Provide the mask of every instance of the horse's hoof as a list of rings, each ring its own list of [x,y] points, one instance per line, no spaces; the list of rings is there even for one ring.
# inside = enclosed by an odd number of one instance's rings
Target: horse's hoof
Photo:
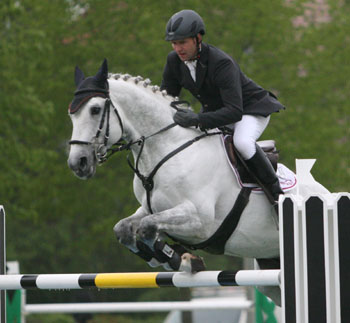
[[[180,271],[183,271],[194,274],[200,271],[204,271],[206,269],[205,264],[202,257],[196,256],[189,253],[184,253],[181,257]]]

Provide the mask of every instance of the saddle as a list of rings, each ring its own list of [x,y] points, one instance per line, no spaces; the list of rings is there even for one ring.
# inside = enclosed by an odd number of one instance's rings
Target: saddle
[[[243,186],[252,186],[250,185],[257,186],[255,179],[250,174],[246,167],[242,161],[243,159],[235,148],[233,142],[233,135],[225,135],[223,139],[224,144],[226,151],[227,157],[230,162],[232,167],[236,170],[239,176],[240,181]],[[266,140],[262,141],[258,141],[257,143],[262,149],[265,153],[267,157],[270,161],[275,171],[277,171],[277,166],[279,157],[279,153],[276,148],[274,140]]]

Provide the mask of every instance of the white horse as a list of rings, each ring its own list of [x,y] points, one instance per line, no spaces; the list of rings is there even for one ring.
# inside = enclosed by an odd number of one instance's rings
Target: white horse
[[[199,267],[195,265],[198,258],[192,258],[186,250],[179,246],[171,246],[164,242],[164,237],[168,236],[185,245],[195,245],[208,240],[218,229],[231,210],[242,188],[227,160],[222,140],[220,135],[211,135],[195,141],[164,162],[157,170],[152,181],[142,183],[140,178],[148,176],[163,158],[183,145],[203,134],[198,128],[184,128],[172,125],[175,109],[169,105],[175,99],[140,77],[112,75],[108,78],[107,64],[105,60],[95,77],[86,78],[77,67],[75,77],[78,88],[70,108],[70,115],[73,125],[71,147],[68,162],[69,166],[79,178],[86,179],[94,175],[97,163],[104,161],[105,151],[122,138],[129,144],[122,148],[129,148],[134,156],[136,174],[134,178],[134,192],[140,206],[135,213],[117,223],[114,230],[118,240],[132,251],[145,259],[152,266],[162,264],[167,268],[191,271],[203,270],[199,259]],[[248,203],[244,209],[235,228],[223,245],[223,252],[227,255],[260,259],[271,259],[279,257],[279,238],[278,229],[274,220],[275,210],[264,195],[252,192]],[[316,188],[321,192],[328,191],[320,184]],[[278,302],[278,295],[269,294]],[[209,133],[218,132],[212,129]],[[150,184],[148,194],[146,188]],[[315,194],[315,184],[312,189]],[[102,138],[107,133],[106,139]]]

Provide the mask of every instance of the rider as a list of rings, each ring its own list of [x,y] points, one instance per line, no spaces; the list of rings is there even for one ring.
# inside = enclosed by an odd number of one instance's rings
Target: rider
[[[202,38],[205,33],[205,27],[202,19],[194,10],[182,10],[171,17],[166,26],[166,40],[172,43],[173,51],[168,54],[167,61],[164,69],[161,89],[174,96],[179,96],[182,87],[188,90],[203,104],[201,110],[198,114],[188,109],[181,109],[174,114],[174,121],[182,127],[198,126],[202,129],[207,129],[230,125],[234,130],[233,140],[236,148],[242,156],[248,167],[262,183],[271,194],[274,200],[278,201],[279,194],[283,194],[276,174],[270,162],[256,142],[268,125],[270,118],[270,114],[286,108],[277,99],[275,95],[259,86],[242,72],[237,62],[224,52],[213,46],[202,42]]]

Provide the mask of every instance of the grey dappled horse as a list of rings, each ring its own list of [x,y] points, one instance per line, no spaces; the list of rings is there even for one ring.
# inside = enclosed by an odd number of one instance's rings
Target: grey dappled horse
[[[151,266],[162,265],[167,269],[188,271],[193,272],[204,269],[201,259],[193,255],[183,247],[198,246],[209,240],[212,245],[203,249],[210,250],[218,242],[221,246],[218,250],[227,255],[260,259],[275,259],[279,257],[279,233],[274,219],[275,211],[264,194],[252,193],[248,196],[239,196],[246,193],[239,184],[226,158],[222,140],[216,128],[205,133],[196,128],[183,128],[174,124],[173,119],[176,106],[170,106],[174,99],[150,84],[149,80],[127,75],[108,75],[106,59],[95,76],[86,78],[80,69],[76,68],[75,78],[77,90],[70,106],[69,114],[73,125],[71,145],[68,162],[69,166],[79,178],[86,179],[94,175],[97,164],[105,161],[109,154],[118,150],[129,149],[132,153],[135,162],[132,166],[135,172],[133,185],[135,195],[140,205],[135,213],[116,223],[114,230],[118,240],[133,252],[145,259]],[[246,206],[241,207],[241,214],[235,224],[221,224],[236,204],[237,197],[241,198]],[[264,293],[270,296],[278,303],[279,293],[276,287],[264,288]],[[220,228],[225,231],[225,226],[235,229],[223,240],[214,233]],[[310,189],[314,193],[328,192],[324,187],[316,182]],[[172,247],[163,241],[169,236],[178,243]],[[112,147],[123,138],[126,143],[118,148]],[[301,194],[307,194],[307,188],[303,187]]]

